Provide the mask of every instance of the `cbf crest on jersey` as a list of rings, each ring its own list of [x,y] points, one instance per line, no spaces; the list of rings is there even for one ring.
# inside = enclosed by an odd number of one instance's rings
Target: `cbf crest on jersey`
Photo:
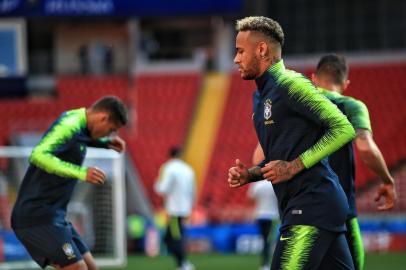
[[[264,113],[265,125],[269,125],[273,123],[273,120],[271,119],[272,113],[272,101],[269,99],[267,99],[264,103]]]
[[[76,257],[74,253],[73,249],[70,243],[65,243],[62,247],[63,250],[68,259],[72,259]]]

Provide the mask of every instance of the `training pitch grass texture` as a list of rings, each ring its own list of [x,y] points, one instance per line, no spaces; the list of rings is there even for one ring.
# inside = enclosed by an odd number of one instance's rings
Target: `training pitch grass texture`
[[[213,253],[211,254],[191,254],[189,257],[191,262],[196,266],[196,270],[255,270],[259,268],[259,256],[255,255],[218,254]],[[380,270],[384,269],[389,270],[402,270],[406,269],[406,252],[400,253],[379,254],[375,253],[366,255],[365,270]],[[129,255],[128,260],[128,264],[126,268],[120,268],[119,269],[134,270],[175,270],[176,268],[173,259],[168,256],[149,257],[141,255]],[[117,268],[108,268],[107,270],[112,270]]]

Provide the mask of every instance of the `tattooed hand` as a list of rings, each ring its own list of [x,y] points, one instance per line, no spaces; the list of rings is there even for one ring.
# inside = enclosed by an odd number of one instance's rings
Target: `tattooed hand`
[[[274,184],[289,180],[290,179],[304,168],[302,161],[298,158],[290,162],[287,161],[277,160],[272,161],[265,165],[261,170],[261,172],[266,180],[270,181]]]
[[[249,169],[238,159],[236,161],[236,166],[230,168],[229,171],[228,176],[228,180],[229,186],[233,188],[242,186],[248,183],[263,180],[263,177],[261,173],[260,167],[256,166]]]

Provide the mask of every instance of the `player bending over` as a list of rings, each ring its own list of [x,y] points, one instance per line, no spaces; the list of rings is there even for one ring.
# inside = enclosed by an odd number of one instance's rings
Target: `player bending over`
[[[113,149],[118,152],[125,151],[125,142],[119,137],[114,134],[118,129],[127,123],[127,111],[123,103],[117,97],[107,96],[100,99],[89,108],[83,108],[66,111],[53,123],[33,150],[29,160],[30,164],[19,190],[18,196],[12,212],[12,227],[16,235],[35,261],[44,269],[48,264],[62,270],[93,270],[97,269],[95,262],[88,248],[70,222],[65,220],[67,206],[78,180],[98,185],[103,184],[106,178],[105,172],[95,167],[83,167],[82,163],[85,157],[87,146]]]

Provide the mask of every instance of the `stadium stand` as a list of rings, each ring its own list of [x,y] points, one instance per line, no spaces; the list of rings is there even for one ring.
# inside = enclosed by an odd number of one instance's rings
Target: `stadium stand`
[[[370,181],[368,187],[364,187],[361,191],[357,193],[357,208],[360,213],[366,213],[370,214],[379,212],[377,209],[377,204],[373,203],[372,199],[376,196],[376,192],[380,183],[376,178],[374,182]],[[390,213],[396,213],[401,214],[405,211],[406,207],[406,196],[403,194],[406,194],[406,182],[404,181],[406,178],[406,166],[402,166],[394,172],[393,175],[396,185],[396,189],[398,197],[398,201],[396,203],[395,208]]]
[[[43,131],[60,112],[67,109],[89,105],[102,95],[115,95],[136,106],[137,117],[134,110],[131,111],[133,121],[124,135],[127,139],[129,148],[147,190],[148,195],[157,206],[158,198],[152,190],[152,185],[158,174],[160,164],[165,160],[167,149],[174,144],[183,145],[197,96],[200,82],[200,75],[195,72],[175,75],[156,74],[152,75],[141,75],[137,76],[134,89],[129,90],[131,84],[127,78],[123,76],[63,76],[58,79],[57,86],[57,94],[55,98],[38,99],[26,99],[0,100],[0,119],[2,126],[0,133],[0,145],[6,145],[14,132],[21,131],[30,131],[34,130]]]
[[[155,74],[139,74],[132,83],[126,76],[105,76],[97,77],[63,76],[58,79],[56,97],[28,99],[0,99],[0,119],[2,126],[0,133],[0,145],[8,144],[13,133],[17,131],[43,131],[60,112],[69,108],[87,106],[101,95],[112,94],[117,95],[133,107],[130,126],[123,135],[127,138],[129,151],[138,170],[152,204],[156,207],[160,205],[161,200],[153,191],[152,186],[158,174],[160,165],[166,158],[167,149],[173,145],[183,145],[193,116],[195,103],[198,98],[202,75],[195,73]],[[236,221],[246,219],[252,206],[239,189],[235,190],[229,189],[226,180],[228,168],[239,158],[250,166],[251,154],[257,141],[251,122],[252,107],[251,102],[254,83],[241,80],[238,74],[232,73],[230,89],[223,114],[220,127],[217,133],[214,150],[209,161],[207,175],[198,199],[198,204],[208,209],[211,221]],[[370,111],[375,140],[381,148],[389,167],[393,168],[403,162],[403,158],[406,154],[405,122],[406,108],[403,104],[405,90],[401,79],[406,73],[406,63],[351,66],[351,84],[346,94],[353,96],[365,102]],[[358,158],[357,187],[361,198],[370,198],[377,181]],[[406,207],[403,196],[405,187],[403,183],[399,186],[400,210]],[[366,206],[360,199],[360,209],[371,209]],[[406,177],[401,172],[398,183]]]
[[[3,145],[9,143],[10,137],[14,132],[23,131],[44,130],[47,126],[53,117],[59,113],[57,104],[48,99],[31,100],[21,99],[10,99],[4,100],[0,100],[0,119],[2,126],[0,133],[0,144]]]
[[[63,107],[70,108],[80,106],[90,106],[98,97],[106,95],[116,95],[124,101],[128,101],[129,83],[128,78],[124,76],[89,76],[85,77],[81,76],[64,76],[59,78],[57,87],[58,91],[58,100]]]
[[[57,84],[57,93],[56,97],[23,99],[0,99],[0,120],[2,124],[2,128],[0,132],[0,144],[3,145],[9,142],[9,138],[14,132],[25,131],[43,131],[47,128],[51,121],[63,111],[69,109],[84,106],[88,106],[102,95],[106,95],[113,94],[126,101],[128,94],[128,80],[124,77],[107,76],[103,77],[59,77]]]
[[[128,146],[142,180],[148,196],[155,207],[158,207],[161,203],[161,199],[153,190],[153,185],[158,175],[160,166],[167,158],[167,153],[170,147],[174,145],[178,145],[183,146],[190,122],[192,119],[195,104],[200,88],[201,75],[197,73],[184,73],[180,74],[152,74],[138,75],[135,81],[135,87],[130,92],[130,101],[135,107],[137,112],[137,116],[133,118],[133,126],[137,126],[127,139]]]
[[[211,159],[209,169],[200,198],[200,204],[205,204],[211,214],[211,220],[240,221],[246,219],[249,203],[240,190],[229,190],[226,180],[227,169],[234,163],[234,158],[238,157],[248,165],[254,148],[256,139],[250,119],[252,107],[250,102],[255,85],[251,82],[245,82],[241,80],[238,74],[232,74],[231,89],[220,129],[217,135],[217,140],[214,152]],[[351,83],[346,94],[361,100],[368,106],[374,131],[374,138],[381,149],[389,167],[393,168],[403,162],[402,158],[406,155],[405,121],[406,107],[402,105],[405,90],[401,79],[406,73],[406,63],[399,64],[383,64],[351,66],[350,77]],[[361,197],[360,208],[367,211],[375,211],[376,206],[370,203],[375,191],[371,186],[376,187],[377,179],[357,157],[357,184],[358,193]],[[403,189],[406,189],[406,183],[401,182],[404,178],[404,174],[395,174],[399,184],[398,189],[399,204],[396,208],[402,210],[406,208]],[[307,70],[306,74],[311,74],[311,70]],[[236,212],[232,209],[240,209]]]
[[[404,98],[404,94],[406,90],[401,78],[406,75],[406,63],[387,63],[383,64],[366,64],[351,65],[350,70],[349,78],[351,82],[348,88],[344,94],[354,97],[364,102],[368,106],[375,140],[382,152],[389,168],[393,168],[401,162],[406,153],[406,139],[404,135],[406,131],[406,108],[403,104]],[[357,169],[357,188],[361,188],[368,185],[368,181],[374,181],[375,177],[356,155]],[[306,74],[311,74],[314,70],[307,70]]]
[[[210,162],[208,172],[200,194],[199,203],[204,205],[208,209],[209,217],[212,222],[221,221],[234,221],[242,218],[249,214],[250,204],[245,195],[247,187],[243,187],[240,189],[229,189],[227,181],[227,174],[229,167],[235,164],[235,158],[240,158],[242,162],[249,166],[251,165],[251,156],[256,144],[256,137],[253,129],[251,120],[252,114],[252,107],[251,103],[254,86],[253,81],[242,81],[239,74],[233,73],[231,79],[229,95],[227,99],[219,130],[218,131],[214,149]]]
[[[369,110],[375,139],[384,156],[389,168],[396,166],[406,154],[406,140],[405,136],[406,126],[406,108],[404,105],[404,94],[406,90],[401,78],[406,75],[406,63],[400,64],[386,64],[351,67],[349,77],[351,81],[347,94],[361,100],[368,106]],[[357,187],[362,187],[370,179],[374,179],[373,175],[357,157],[358,170],[357,171]]]

